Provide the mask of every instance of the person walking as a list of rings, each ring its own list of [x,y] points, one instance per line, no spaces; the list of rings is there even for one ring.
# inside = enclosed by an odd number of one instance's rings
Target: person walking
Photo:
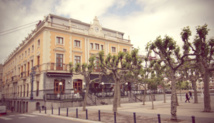
[[[193,99],[192,97],[192,93],[193,92],[189,91],[190,98]]]
[[[186,94],[186,98],[185,103],[188,101],[190,104],[189,97],[188,93],[186,93]]]

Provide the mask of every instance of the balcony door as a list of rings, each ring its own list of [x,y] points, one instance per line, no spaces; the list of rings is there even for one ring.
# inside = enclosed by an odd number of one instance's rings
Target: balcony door
[[[74,80],[73,85],[74,93],[80,93],[82,90],[82,80],[76,79],[78,80]]]
[[[55,94],[59,94],[61,93],[59,92],[64,93],[65,89],[65,80],[63,79],[60,80],[56,79],[54,81],[54,92]],[[61,84],[60,85],[60,83],[61,83]]]
[[[63,70],[63,54],[56,54],[56,70]]]

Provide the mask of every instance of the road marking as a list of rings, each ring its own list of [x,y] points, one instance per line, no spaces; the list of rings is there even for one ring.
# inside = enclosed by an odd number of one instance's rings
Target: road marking
[[[30,117],[38,117],[35,115],[23,114],[21,114],[19,115]]]
[[[19,117],[19,119],[24,119],[26,117]]]
[[[12,118],[4,117],[0,117],[0,119],[7,120],[12,120]]]

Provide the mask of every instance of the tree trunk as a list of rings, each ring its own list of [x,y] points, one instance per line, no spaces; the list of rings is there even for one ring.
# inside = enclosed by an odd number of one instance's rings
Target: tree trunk
[[[204,84],[204,112],[211,112],[210,96],[209,89],[210,74],[210,71],[206,70],[203,78]]]
[[[121,107],[121,95],[120,84],[118,83],[119,88],[118,91],[118,97],[117,106],[120,107]]]
[[[146,97],[146,86],[144,90],[144,91],[143,104],[144,105],[145,105]]]
[[[166,95],[165,90],[165,86],[163,86],[163,91],[164,99],[164,103],[166,103]]]
[[[177,106],[179,106],[178,97],[176,92],[176,102]]]
[[[118,81],[115,81],[114,94],[113,107],[113,112],[117,112],[118,98]]]
[[[177,110],[176,95],[176,89],[175,76],[174,78],[175,73],[176,72],[172,71],[171,80],[171,85],[172,89],[171,96],[171,120],[177,120],[177,114],[176,116]]]
[[[89,89],[89,85],[90,84],[86,83],[86,91],[84,97],[83,107],[83,111],[86,111],[87,98]]]
[[[150,96],[151,96],[152,105],[152,109],[154,109],[154,105],[153,98],[153,94],[151,92]]]
[[[196,81],[193,81],[192,79],[192,84],[194,92],[194,103],[198,103],[197,88],[196,85]]]

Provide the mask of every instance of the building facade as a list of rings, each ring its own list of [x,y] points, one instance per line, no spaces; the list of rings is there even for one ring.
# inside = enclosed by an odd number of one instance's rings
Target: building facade
[[[131,51],[132,45],[129,39],[128,40],[123,38],[124,33],[102,27],[96,16],[91,24],[85,23],[78,20],[63,17],[51,14],[50,14],[36,25],[36,27],[9,56],[3,65],[3,73],[1,86],[2,88],[2,98],[7,102],[7,106],[18,112],[30,112],[36,109],[42,101],[46,100],[47,96],[56,95],[60,93],[66,94],[71,92],[76,93],[80,92],[84,86],[84,77],[80,75],[72,75],[69,70],[69,63],[88,63],[89,56],[96,55],[99,51],[104,50],[106,56],[107,53],[116,54],[120,51],[127,52]],[[96,74],[100,69],[95,69],[93,73]]]

